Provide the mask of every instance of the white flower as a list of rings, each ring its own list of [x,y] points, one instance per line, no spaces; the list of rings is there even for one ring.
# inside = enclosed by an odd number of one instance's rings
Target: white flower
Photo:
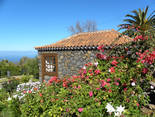
[[[122,105],[118,106],[120,107],[116,107],[116,111],[120,113],[120,116],[124,110],[125,107],[122,107]]]
[[[86,69],[85,65],[83,68],[84,69]]]
[[[13,99],[10,97],[8,97],[8,101],[11,100]]]
[[[95,62],[94,65],[97,66],[98,64],[98,62]]]
[[[154,86],[151,85],[150,88],[153,89],[154,89]]]
[[[114,116],[119,116],[117,117],[121,116],[119,112],[114,112]]]
[[[115,111],[114,107],[109,103],[108,102],[106,106],[107,112],[109,112],[110,113]]]
[[[13,95],[14,98],[17,98],[19,96],[17,95]]]
[[[132,82],[131,85],[134,86],[136,85],[135,82]]]
[[[39,89],[40,88],[40,85],[41,85],[40,82],[27,82],[27,83],[23,83],[18,85],[16,90],[19,93],[13,96],[14,98],[17,98],[18,97],[19,99],[22,99],[25,95],[24,95],[23,91],[32,91],[32,93],[35,93],[34,88],[36,88]],[[20,93],[20,94],[19,94]]]

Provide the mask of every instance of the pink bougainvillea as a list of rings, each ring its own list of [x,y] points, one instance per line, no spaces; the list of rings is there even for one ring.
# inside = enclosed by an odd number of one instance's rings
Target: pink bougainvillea
[[[150,52],[149,50],[144,51],[146,52],[140,53],[141,52],[137,53],[139,52],[135,53],[140,56],[139,57],[137,61],[138,62],[140,62],[144,64],[145,63],[152,64],[154,62],[155,58],[155,51]]]
[[[89,93],[90,98],[91,97],[93,96],[93,92],[91,90]]]
[[[39,93],[39,96],[42,97],[42,93]]]
[[[113,83],[118,86],[120,84],[117,82]]]
[[[57,77],[55,76],[51,77],[51,79],[49,81],[49,83],[51,83],[55,81],[57,81]]]
[[[78,111],[81,112],[83,111],[83,108],[78,108]]]
[[[139,35],[135,37],[134,40],[134,41],[143,40],[141,41],[145,40],[148,40],[148,37],[146,36]]]
[[[109,72],[114,73],[115,72],[115,68],[114,67],[110,67],[112,68],[109,68]]]
[[[107,82],[110,82],[112,80],[109,78],[108,77]]]
[[[27,92],[31,94],[33,92],[30,90]]]
[[[111,64],[115,66],[117,66],[118,62],[115,60],[113,60]]]
[[[143,74],[145,74],[149,71],[148,70],[147,68],[143,68],[142,71]]]
[[[95,73],[96,75],[100,73],[100,70],[96,69],[98,70],[95,70]]]
[[[103,50],[104,45],[101,45],[100,47],[99,45],[97,49],[99,50]]]

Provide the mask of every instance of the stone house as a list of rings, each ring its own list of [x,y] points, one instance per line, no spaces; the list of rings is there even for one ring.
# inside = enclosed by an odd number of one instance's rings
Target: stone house
[[[60,78],[62,78],[66,76],[69,76],[76,75],[81,68],[87,63],[89,62],[93,62],[96,57],[96,54],[100,52],[97,49],[98,46],[103,45],[109,46],[112,44],[117,44],[117,45],[121,44],[126,43],[129,41],[129,37],[125,36],[123,36],[117,40],[115,39],[119,37],[120,33],[113,29],[111,30],[102,31],[92,32],[88,32],[76,34],[57,42],[52,44],[38,47],[35,47],[35,48],[38,52],[38,57],[40,61],[39,63],[40,75],[40,81],[44,81],[43,80],[47,81],[49,80],[51,76],[56,76]]]

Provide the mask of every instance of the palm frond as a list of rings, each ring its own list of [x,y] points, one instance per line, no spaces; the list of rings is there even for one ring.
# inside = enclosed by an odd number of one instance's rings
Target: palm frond
[[[125,19],[122,21],[127,22],[130,24],[137,24],[137,22],[133,20],[129,19]]]
[[[155,13],[155,9],[148,17],[149,20],[151,18],[149,17],[153,17],[151,16]]]
[[[131,12],[134,13],[136,18],[139,23],[140,19],[141,21],[140,14],[137,10],[135,10]]]
[[[128,14],[124,17],[129,17],[135,20],[137,20],[139,19],[135,16]]]
[[[147,6],[144,13],[144,20],[146,18],[148,10],[149,7]]]

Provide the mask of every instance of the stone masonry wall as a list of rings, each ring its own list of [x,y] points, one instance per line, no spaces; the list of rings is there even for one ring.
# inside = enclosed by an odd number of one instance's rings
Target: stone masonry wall
[[[58,55],[58,77],[61,78],[66,77],[64,76],[69,76],[76,75],[79,71],[86,63],[90,62],[94,62],[95,57],[96,59],[96,54],[100,52],[96,50],[87,51],[85,50],[80,50],[78,51],[51,51],[39,52],[38,54],[40,59],[42,58],[40,57],[41,53],[57,53]],[[41,79],[41,60],[40,60],[39,64],[40,72],[40,81]],[[47,81],[49,80],[51,76],[45,76],[45,80]]]

